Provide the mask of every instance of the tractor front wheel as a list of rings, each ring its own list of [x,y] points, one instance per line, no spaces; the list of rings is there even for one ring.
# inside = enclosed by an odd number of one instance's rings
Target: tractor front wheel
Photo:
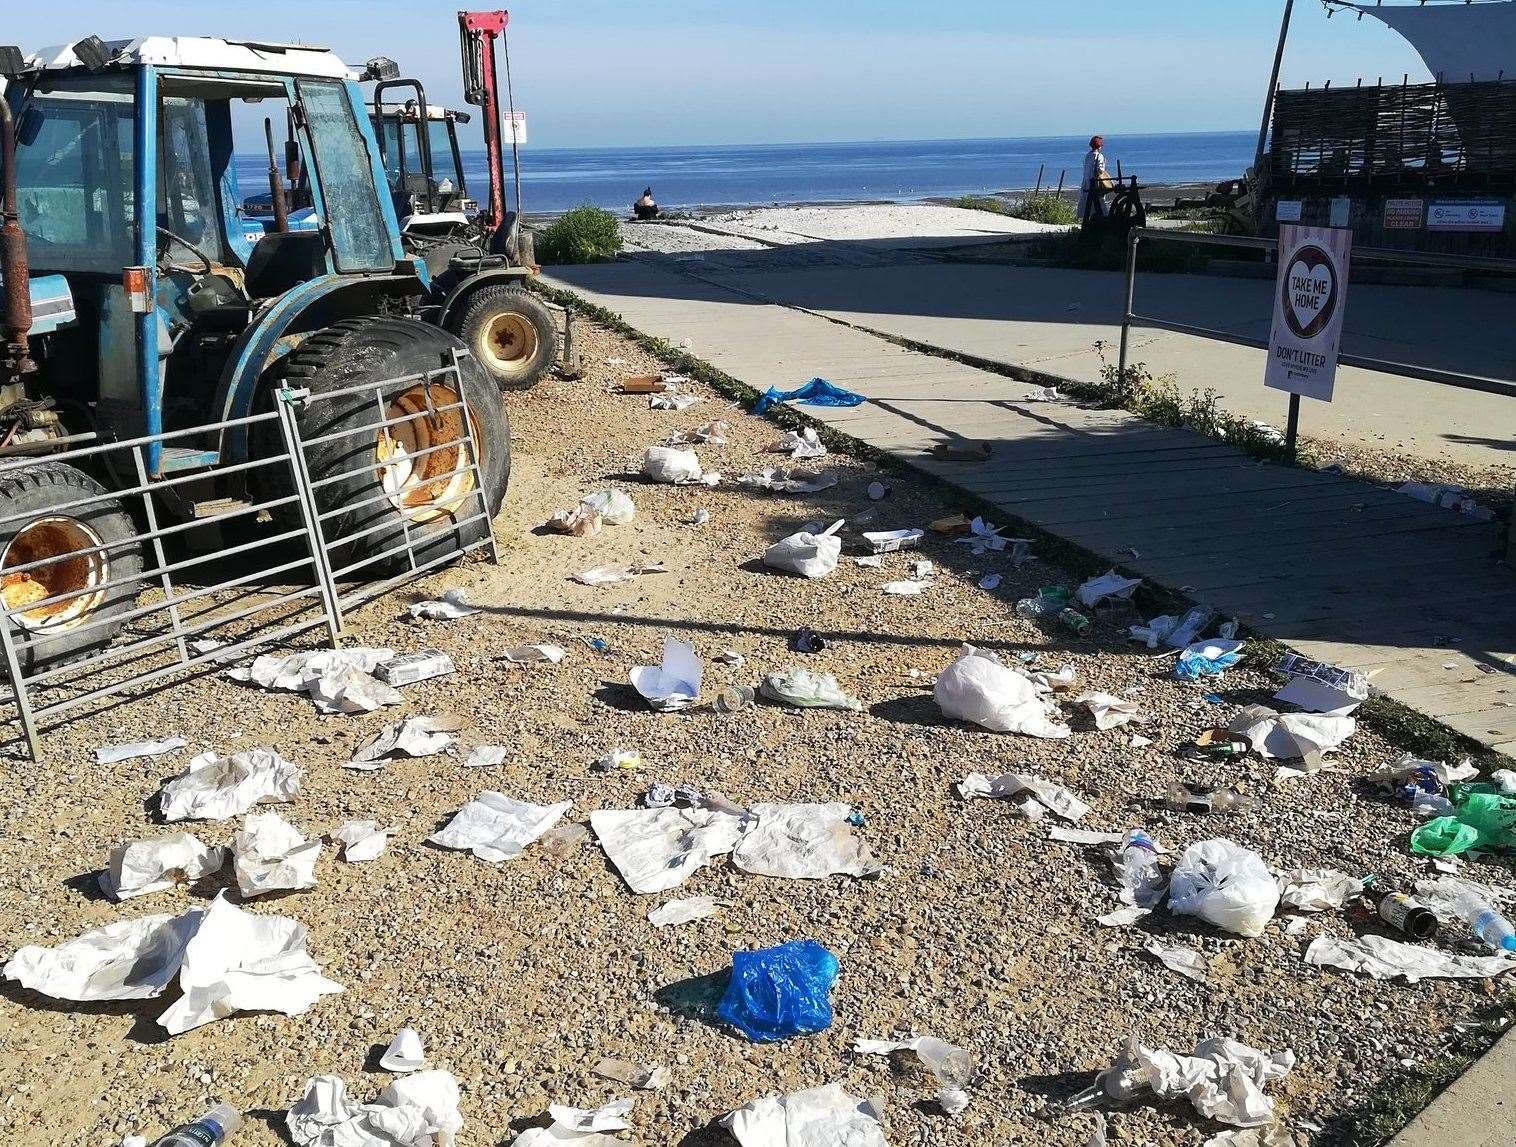
[[[500,284],[480,288],[467,300],[458,322],[458,332],[474,355],[502,390],[524,390],[536,384],[551,368],[558,355],[558,329],[553,313],[542,301],[518,286]]]

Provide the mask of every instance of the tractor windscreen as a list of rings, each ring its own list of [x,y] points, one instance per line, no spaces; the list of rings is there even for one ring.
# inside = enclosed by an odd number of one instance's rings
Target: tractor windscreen
[[[133,263],[134,185],[134,82],[129,76],[43,82],[34,90],[18,123],[16,168],[20,222],[27,236],[32,271],[71,273],[99,273],[119,277],[122,267]]]
[[[396,261],[389,228],[381,211],[368,146],[354,116],[346,87],[338,82],[299,80],[298,93],[305,116],[337,269],[345,272],[392,271]]]

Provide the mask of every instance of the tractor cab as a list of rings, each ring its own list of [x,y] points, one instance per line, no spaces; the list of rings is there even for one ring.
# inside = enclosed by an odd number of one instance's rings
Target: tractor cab
[[[419,82],[403,80],[377,86],[369,115],[380,147],[389,191],[403,235],[440,235],[472,226],[480,205],[470,196],[457,129],[459,124],[469,124],[471,114],[427,103]],[[386,102],[382,96],[392,87],[414,85],[416,97],[400,102]]]

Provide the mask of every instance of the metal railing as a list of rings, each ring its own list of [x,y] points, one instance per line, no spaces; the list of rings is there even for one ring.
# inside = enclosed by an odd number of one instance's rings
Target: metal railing
[[[1126,376],[1130,331],[1136,325],[1194,335],[1265,350],[1269,340],[1134,312],[1139,244],[1146,240],[1175,242],[1277,253],[1277,239],[1136,228],[1130,231],[1126,271],[1125,297],[1118,361],[1121,378]],[[1516,398],[1516,381],[1471,374],[1362,355],[1342,353],[1337,357],[1340,365],[1363,368],[1448,386]],[[1354,248],[1350,254],[1354,263],[1388,263],[1427,268],[1507,274],[1516,274],[1516,259],[1494,258],[1376,248]],[[1300,395],[1290,394],[1285,446],[1293,456],[1298,438]]]
[[[333,649],[340,644],[344,615],[397,586],[482,547],[498,563],[485,478],[461,374],[461,356],[435,371],[321,392],[281,389],[269,412],[0,464],[0,481],[66,488],[25,508],[0,512],[0,644],[13,712],[33,760],[41,755],[41,723],[193,670],[219,666],[241,653],[324,626]],[[145,466],[148,446],[260,427],[277,429],[256,460],[152,481]],[[225,501],[225,511],[162,525],[161,497],[228,474],[255,494]],[[442,459],[425,476],[459,484],[458,496],[423,516],[397,503],[394,473],[434,457]],[[455,414],[457,435],[437,445],[386,460],[376,456],[380,435],[421,418],[443,425]],[[337,472],[328,461],[313,478],[312,449],[346,442],[355,463]],[[341,430],[313,435],[301,430],[327,404],[346,421]],[[391,417],[390,402],[403,390],[420,395],[423,408]],[[33,529],[46,551],[48,531],[65,542],[40,558],[31,556]],[[236,524],[249,526],[250,540],[226,544],[225,529]],[[373,519],[355,529],[353,517],[367,506]],[[373,401],[378,418],[353,416]]]

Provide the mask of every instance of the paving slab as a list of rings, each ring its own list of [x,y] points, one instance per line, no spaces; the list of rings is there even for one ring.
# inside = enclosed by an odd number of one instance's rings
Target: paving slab
[[[1512,1085],[1516,1078],[1516,1030],[1505,1033],[1493,1048],[1447,1088],[1390,1143],[1390,1147],[1507,1147],[1516,1141],[1516,1091]]]

